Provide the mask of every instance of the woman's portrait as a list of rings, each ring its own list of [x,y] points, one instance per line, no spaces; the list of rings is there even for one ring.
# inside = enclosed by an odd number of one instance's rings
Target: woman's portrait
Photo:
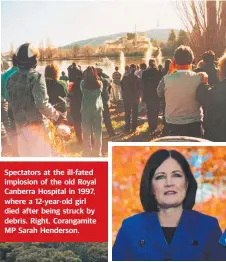
[[[114,238],[112,257],[113,261],[191,261],[221,261],[226,260],[226,248],[219,243],[222,233],[219,223],[218,216],[221,221],[221,227],[225,227],[225,205],[226,201],[225,194],[225,174],[221,173],[226,166],[226,147],[187,147],[167,148],[143,147],[141,151],[139,147],[123,147],[113,147],[113,232],[116,224],[120,224]],[[129,164],[134,165],[133,169],[124,169],[124,174],[114,164],[114,160],[117,156],[123,161],[127,158]],[[130,161],[131,153],[136,150],[136,154],[132,154],[140,161]],[[121,199],[125,192],[132,193],[131,198],[128,194],[128,199]],[[139,181],[136,172],[142,167]],[[123,209],[121,214],[120,209],[118,201],[122,203]],[[141,152],[146,153],[146,157],[142,157]],[[121,172],[122,177],[117,178]],[[117,221],[122,217],[121,222]]]

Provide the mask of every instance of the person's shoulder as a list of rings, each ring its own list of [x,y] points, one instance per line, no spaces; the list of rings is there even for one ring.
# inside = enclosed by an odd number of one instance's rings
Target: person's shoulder
[[[139,213],[129,217],[123,220],[123,224],[127,226],[129,226],[133,224],[138,224],[142,221],[144,216],[145,216],[145,212],[141,212],[143,213]]]
[[[214,224],[218,223],[218,222],[217,218],[202,213],[194,210],[186,210],[186,215],[189,216],[195,220],[197,220],[202,223],[209,224]]]

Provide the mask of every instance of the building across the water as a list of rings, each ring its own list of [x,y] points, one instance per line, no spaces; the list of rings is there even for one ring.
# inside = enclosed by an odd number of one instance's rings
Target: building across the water
[[[136,48],[135,49],[138,51],[143,51],[147,50],[148,46],[150,45],[150,41],[146,34],[147,33],[143,33],[139,32],[141,33],[128,33],[124,36],[119,38],[116,40],[105,41],[105,49],[108,51],[119,51],[117,50],[123,51]]]

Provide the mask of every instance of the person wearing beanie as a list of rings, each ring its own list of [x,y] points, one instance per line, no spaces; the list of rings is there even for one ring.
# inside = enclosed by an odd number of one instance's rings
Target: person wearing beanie
[[[18,152],[20,157],[47,157],[51,156],[51,144],[49,138],[48,123],[47,118],[56,121],[62,118],[61,114],[57,111],[54,108],[49,102],[49,96],[48,98],[45,77],[36,70],[38,52],[31,47],[30,43],[24,43],[17,50],[15,56],[19,71],[10,76],[7,83],[9,101],[12,111],[16,126],[18,137],[17,141],[18,145]]]

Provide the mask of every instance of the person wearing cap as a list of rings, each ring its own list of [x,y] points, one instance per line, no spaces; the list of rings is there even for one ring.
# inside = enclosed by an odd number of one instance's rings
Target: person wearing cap
[[[9,99],[16,125],[16,128],[18,136],[18,152],[20,157],[33,157],[37,156],[42,157],[47,156],[45,157],[51,156],[51,149],[50,140],[48,135],[49,133],[47,129],[49,123],[46,118],[56,121],[60,120],[62,117],[60,113],[49,103],[49,98],[47,94],[46,82],[44,76],[35,69],[37,65],[37,58],[38,52],[30,46],[30,43],[25,43],[18,48],[16,54],[16,60],[19,70],[19,71],[10,76],[7,85]]]

